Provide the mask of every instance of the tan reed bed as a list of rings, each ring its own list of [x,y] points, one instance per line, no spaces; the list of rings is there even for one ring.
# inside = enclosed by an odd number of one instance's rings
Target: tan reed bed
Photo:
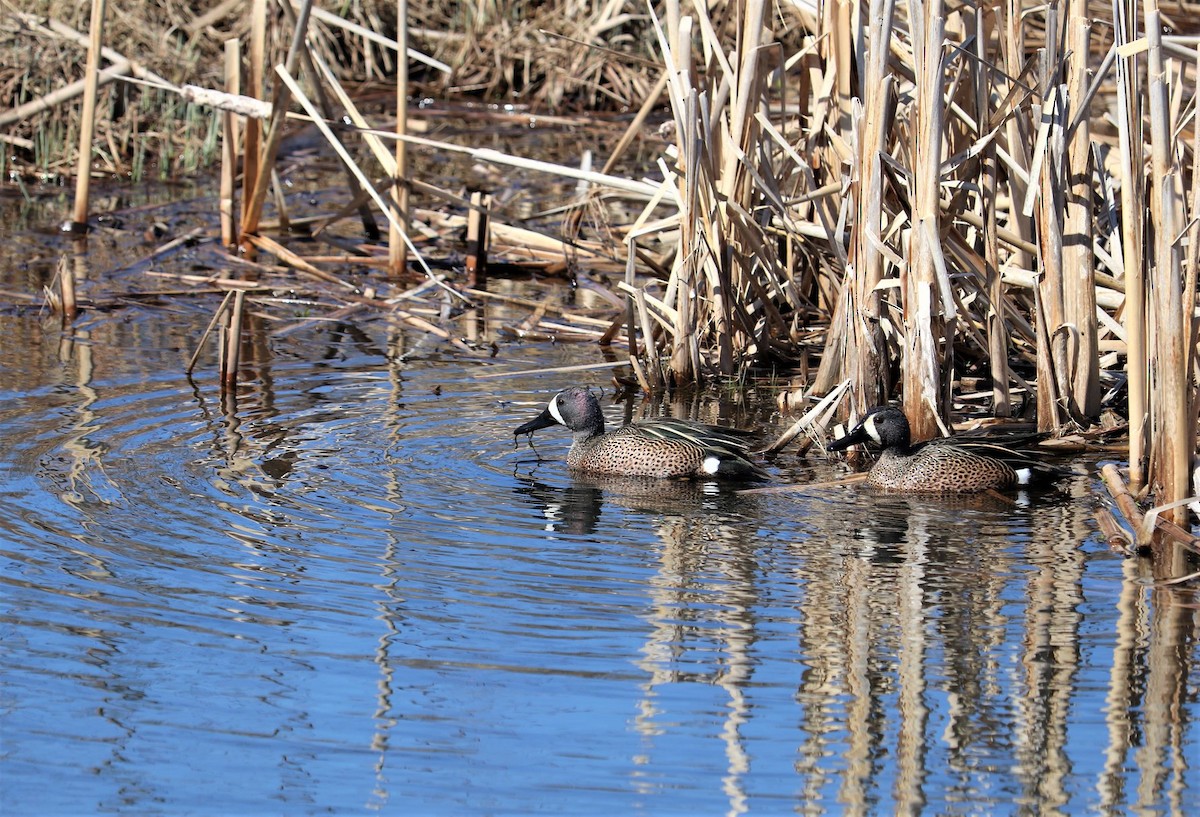
[[[1196,441],[1194,386],[1189,378],[1195,346],[1195,258],[1185,257],[1183,240],[1195,223],[1194,165],[1196,55],[1167,50],[1154,2],[1142,6],[1146,38],[1119,50],[1108,27],[1092,23],[1108,9],[1082,0],[1035,9],[1015,3],[985,11],[914,0],[899,8],[883,1],[853,7],[829,5],[812,21],[814,58],[799,57],[797,111],[779,109],[793,74],[746,55],[773,46],[754,3],[739,4],[740,20],[758,39],[721,38],[725,51],[714,50],[713,22],[699,6],[678,14],[668,2],[660,35],[678,133],[672,183],[679,213],[671,276],[657,300],[643,290],[635,302],[657,321],[666,381],[729,373],[729,360],[761,359],[789,333],[775,318],[809,316],[788,297],[811,291],[797,279],[812,268],[784,263],[765,235],[807,246],[807,260],[817,266],[817,297],[802,305],[831,317],[814,394],[848,377],[856,410],[899,393],[918,436],[934,435],[951,414],[952,384],[962,361],[977,360],[991,369],[994,412],[1007,416],[1017,393],[1035,397],[1039,428],[1056,433],[1087,428],[1101,413],[1101,387],[1124,380],[1119,353],[1125,353],[1151,446],[1134,445],[1134,477],[1146,473],[1153,501],[1169,505],[1187,498]],[[1149,141],[1112,138],[1113,66],[1122,63],[1126,117],[1142,109],[1149,124]],[[1135,192],[1149,175],[1149,219],[1143,230],[1117,231],[1117,224],[1139,219]],[[1029,384],[1008,367],[1010,357],[1033,365],[1037,380]],[[1141,118],[1118,125],[1121,134],[1139,133]],[[1163,513],[1181,521],[1186,510],[1178,505]],[[1139,58],[1152,80],[1141,90]],[[851,53],[859,58],[857,75],[849,74]]]

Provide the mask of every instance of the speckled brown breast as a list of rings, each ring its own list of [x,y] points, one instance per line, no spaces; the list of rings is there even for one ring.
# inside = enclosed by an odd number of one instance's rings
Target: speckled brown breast
[[[960,493],[987,490],[1004,490],[1018,483],[1016,472],[1005,463],[991,457],[981,456],[963,448],[935,443],[921,449],[911,456],[902,455],[890,450],[884,452],[869,474],[867,483],[879,488],[892,491],[936,493]]]

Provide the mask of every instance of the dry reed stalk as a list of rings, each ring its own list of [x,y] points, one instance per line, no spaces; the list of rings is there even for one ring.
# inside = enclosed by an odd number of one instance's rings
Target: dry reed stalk
[[[327,122],[338,118],[342,112],[330,100],[328,91],[331,87],[342,100],[348,98],[338,81],[331,74],[327,84],[323,84],[317,79],[318,75],[316,64],[319,54],[307,44],[299,50],[299,58],[302,62],[305,74],[312,78],[311,84],[321,110]],[[360,217],[364,233],[369,241],[377,241],[381,235],[368,202],[366,198],[360,197],[361,187],[357,176],[347,167],[343,165],[342,169],[346,176],[347,187]],[[273,177],[273,189],[282,229],[287,230],[286,224],[282,224],[284,210],[282,185]],[[294,25],[298,24],[290,4],[284,4],[283,8],[290,22]]]
[[[1182,300],[1182,260],[1178,240],[1178,215],[1182,205],[1179,192],[1179,169],[1175,164],[1167,82],[1162,58],[1161,23],[1157,0],[1145,0],[1144,13],[1147,48],[1147,89],[1151,158],[1149,207],[1155,237],[1152,270],[1155,298],[1150,310],[1154,325],[1151,401],[1152,455],[1150,476],[1159,504],[1172,504],[1188,497],[1192,457],[1196,439],[1195,430],[1187,428],[1191,391],[1185,346],[1191,342],[1193,303],[1184,314]],[[1165,512],[1170,520],[1179,524],[1186,522],[1186,508],[1177,506]]]
[[[229,310],[227,323],[221,325],[224,330],[219,365],[220,374],[223,391],[231,391],[236,385],[237,375],[240,364],[242,326],[244,319],[245,290],[232,291],[233,303]]]
[[[469,354],[472,350],[465,343],[444,329],[424,319],[405,310],[393,307],[387,314],[414,328],[433,334],[464,352]]]
[[[1012,202],[1024,202],[1030,184],[1030,146],[1033,140],[1033,117],[1011,116],[1005,120],[1002,158],[1007,170],[1008,199]],[[1021,0],[1007,0],[999,33],[1003,70],[1001,77],[1008,77],[1008,82],[1015,84],[1025,80],[1033,61],[1026,62],[1023,7]],[[1032,221],[1020,207],[1010,207],[1008,229],[1027,246],[1034,247]],[[1009,259],[1009,264],[1014,267],[1027,270],[1034,268],[1035,250],[1020,250]]]
[[[252,190],[243,203],[244,216],[241,227],[243,238],[249,234],[257,233],[279,144],[283,134],[283,128],[292,87],[285,83],[276,83],[272,99],[272,112],[260,152]],[[290,48],[281,70],[288,75],[294,75],[297,61],[303,48],[312,4],[311,0],[304,0],[297,14]],[[310,110],[310,115],[317,117],[316,111]]]
[[[199,339],[187,366],[184,371],[189,377],[194,370],[205,343],[226,312],[234,295],[234,291],[229,291],[225,295]],[[224,359],[223,344],[222,349],[219,353],[219,358]]]
[[[1129,492],[1129,489],[1121,478],[1121,471],[1118,471],[1116,465],[1109,463],[1100,468],[1100,475],[1104,480],[1104,484],[1115,501],[1119,510],[1133,532],[1143,529],[1141,512],[1138,508],[1138,503]]]
[[[869,475],[865,473],[859,473],[828,481],[808,483],[800,483],[788,485],[737,489],[736,494],[757,494],[814,493],[824,492],[831,488],[847,487],[861,484],[865,482]]]
[[[1149,362],[1147,351],[1143,218],[1122,218],[1121,252],[1126,288],[1126,303],[1122,314],[1128,347],[1127,363],[1129,434],[1129,482],[1137,491],[1145,484],[1147,460],[1148,398],[1148,380]],[[1139,213],[1144,211],[1143,181],[1141,153],[1144,144],[1141,81],[1136,52],[1124,51],[1125,47],[1137,38],[1136,0],[1113,0],[1114,40],[1118,55],[1116,66],[1117,118],[1119,145],[1121,210],[1125,213]]]
[[[666,89],[668,78],[667,72],[661,72],[658,79],[653,87],[646,95],[636,115],[631,121],[613,149],[601,170],[605,174],[609,174],[640,134],[641,129],[650,115],[656,108],[663,93]]]
[[[356,286],[334,275],[314,266],[305,259],[296,254],[277,242],[267,237],[252,234],[245,237],[250,244],[258,249],[276,256],[281,262],[303,274],[315,279],[337,286],[348,291],[357,291]]]
[[[251,209],[256,181],[258,177],[262,155],[263,124],[255,118],[246,119],[244,127],[244,141],[241,152],[242,156],[243,185],[241,203],[240,232],[245,233],[247,225],[254,223],[256,228],[261,215],[252,215]],[[266,22],[266,0],[252,0],[249,10],[250,22],[249,52],[247,70],[246,95],[257,100],[265,100]],[[253,251],[248,244],[246,250]]]
[[[209,275],[197,275],[178,273],[170,273],[151,270],[147,270],[144,274],[149,277],[176,280],[197,285],[211,285],[214,291],[225,292],[231,289],[241,289],[249,291],[269,292],[271,290],[256,283],[231,278]],[[199,291],[194,288],[190,291]]]
[[[693,355],[693,337],[696,285],[699,275],[697,269],[706,257],[701,241],[699,208],[703,205],[700,201],[701,158],[698,154],[701,145],[699,100],[693,68],[692,17],[681,17],[678,1],[667,0],[667,34],[660,37],[671,80],[668,84],[674,113],[679,152],[677,159],[681,172],[678,178],[679,239],[665,300],[673,308],[675,319],[671,326],[668,373],[679,382],[688,383],[700,377],[697,355]]]
[[[1037,231],[1039,281],[1035,301],[1038,335],[1037,406],[1039,432],[1056,432],[1066,420],[1070,387],[1067,371],[1069,331],[1060,331],[1065,325],[1065,310],[1063,294],[1063,201],[1065,182],[1062,158],[1064,150],[1063,139],[1067,117],[1062,90],[1057,81],[1057,37],[1048,37],[1046,46],[1038,51],[1040,103],[1035,109],[1034,117],[1041,122],[1030,169],[1031,183],[1024,205],[1024,213],[1032,215]],[[1053,29],[1054,14],[1048,12],[1047,29]]]
[[[78,232],[86,232],[88,216],[92,153],[92,142],[95,131],[95,117],[99,72],[107,0],[92,0],[90,19],[90,33],[84,79],[86,83],[84,91],[83,107],[80,125],[80,137],[76,173],[76,188],[71,228]]]
[[[1167,542],[1175,542],[1194,552],[1200,552],[1200,541],[1187,530],[1163,516],[1170,506],[1157,508],[1144,515],[1122,479],[1116,464],[1106,464],[1101,469],[1101,476],[1106,487],[1133,534],[1134,543],[1140,551],[1152,551],[1160,554]]]
[[[739,327],[735,321],[735,306],[741,293],[749,291],[750,279],[762,257],[758,226],[750,212],[758,195],[755,187],[767,181],[755,175],[753,158],[760,142],[759,121],[755,114],[763,101],[764,73],[760,68],[763,50],[773,37],[773,32],[765,27],[766,7],[762,0],[749,0],[743,7],[744,19],[740,21],[736,73],[728,79],[735,93],[729,100],[728,116],[720,121],[729,126],[724,156],[719,175],[714,181],[716,189],[715,203],[719,217],[708,224],[709,248],[717,256],[716,263],[706,268],[711,304],[711,316],[717,349],[716,369],[721,376],[735,375],[735,347],[745,348],[746,343],[739,341],[739,336],[752,337],[745,326]],[[710,19],[701,15],[700,24],[714,56],[721,52]]]
[[[466,287],[473,289],[487,289],[488,238],[491,196],[477,191],[471,194],[471,208],[468,213],[466,242],[467,246],[467,253],[465,261]]]
[[[183,27],[189,34],[194,35],[215,24],[244,5],[244,0],[225,0],[204,13],[189,20]]]
[[[871,0],[869,29],[865,32],[869,50],[863,81],[864,104],[857,122],[855,166],[860,181],[852,190],[856,212],[856,223],[842,299],[850,299],[841,310],[847,318],[847,346],[852,352],[848,355],[849,377],[858,387],[854,392],[854,408],[860,413],[885,401],[887,392],[886,345],[882,324],[881,297],[878,288],[884,277],[884,261],[879,233],[883,223],[883,182],[882,153],[891,121],[893,78],[887,69],[888,45],[891,39],[895,7],[895,0]]]
[[[1091,165],[1091,148],[1087,88],[1089,73],[1091,23],[1088,14],[1088,0],[1070,0],[1066,22],[1068,49],[1065,86],[1070,105],[1070,118],[1077,124],[1066,146],[1066,186],[1063,257],[1064,318],[1073,329],[1073,364],[1070,376],[1073,406],[1078,419],[1097,418],[1100,412],[1099,356],[1098,350],[1092,221],[1094,204]]]
[[[945,333],[952,330],[957,311],[952,298],[939,236],[941,160],[944,115],[942,50],[944,29],[941,0],[909,0],[909,23],[912,34],[916,93],[911,152],[913,159],[912,184],[912,211],[907,270],[901,272],[905,338],[903,365],[903,389],[904,407],[916,439],[926,439],[936,435],[946,402],[942,395],[941,342]]]
[[[408,96],[408,0],[397,0],[396,122],[395,129],[398,136],[395,145],[395,185],[391,192],[400,219],[389,221],[389,275],[394,278],[400,276],[407,267],[407,235],[410,218],[409,201],[407,144],[403,138],[408,132],[407,100]]]
[[[489,217],[489,252],[493,257],[509,253],[511,263],[519,263],[522,259],[563,264],[566,260],[561,239],[530,229],[498,222]],[[418,218],[444,232],[460,231],[466,228],[467,220],[464,216],[441,213],[417,208],[413,214]],[[572,245],[572,253],[575,260],[592,268],[602,268],[608,260],[604,254],[605,247],[597,242],[582,242]],[[469,210],[471,205],[468,200],[463,206]]]
[[[63,255],[59,260],[57,267],[57,274],[61,303],[62,314],[64,323],[71,321],[77,316],[77,302],[74,269],[67,256]],[[80,252],[84,251],[80,247]]]
[[[222,123],[222,158],[220,182],[219,202],[222,242],[225,247],[231,250],[235,248],[238,242],[235,212],[235,193],[238,157],[239,131],[239,119],[228,110],[221,113]],[[240,42],[236,37],[225,41],[225,90],[232,95],[241,95]]]
[[[284,186],[277,167],[271,167],[271,183],[269,188],[275,209],[278,223],[278,229],[285,234],[291,231],[291,222],[284,192]]]
[[[630,361],[635,361],[639,359],[640,353],[638,345],[638,330],[641,324],[635,309],[635,298],[631,296],[626,296],[624,321]],[[630,232],[626,237],[625,256],[626,261],[624,283],[630,292],[636,292],[635,284],[636,264],[636,247],[634,234]],[[634,370],[640,375],[642,371],[639,366]],[[651,336],[647,336],[646,343],[652,343]]]
[[[76,97],[86,94],[93,80],[86,77],[0,114],[0,128],[30,118],[42,112],[50,110]],[[95,81],[98,88],[103,87],[123,77],[132,73],[132,64],[127,61],[119,61],[106,67]]]
[[[466,155],[478,161],[533,171],[576,180],[585,180],[593,184],[601,185],[637,198],[649,199],[660,194],[660,186],[644,181],[592,171],[587,171],[567,165],[517,156],[489,148],[473,148],[412,135],[403,138],[409,144],[427,147],[441,151]],[[370,134],[390,139],[397,138],[395,134],[371,129]],[[305,118],[315,123],[320,117],[314,113]]]
[[[1008,357],[1009,339],[1004,314],[1005,295],[1000,267],[999,232],[997,217],[998,172],[995,140],[989,140],[983,151],[980,161],[981,190],[978,200],[981,211],[979,225],[982,229],[984,276],[988,305],[986,316],[989,363],[992,381],[992,412],[995,417],[1009,417],[1012,411]],[[985,13],[983,6],[977,6],[973,18],[973,34],[976,46],[974,67],[976,106],[976,120],[980,134],[987,123],[989,131],[993,121],[991,95],[995,73],[989,62],[988,44],[992,41],[995,13]]]
[[[192,242],[200,240],[206,235],[206,228],[198,227],[174,237],[157,247],[149,253],[132,260],[121,266],[115,267],[109,270],[110,276],[125,270],[135,268],[148,263]]]
[[[831,15],[831,26],[829,31],[833,36],[826,38],[832,50],[830,62],[834,64],[834,75],[836,83],[836,91],[837,131],[844,134],[850,132],[855,103],[853,94],[852,61],[856,51],[855,34],[861,32],[861,24],[856,25],[860,16],[860,3],[855,0],[844,0],[840,2],[828,4]]]
[[[1097,508],[1094,514],[1097,524],[1111,551],[1123,553],[1127,556],[1134,555],[1130,545],[1133,538],[1118,524],[1114,515],[1106,508]]]
[[[638,290],[633,295],[637,313],[639,317],[640,327],[646,347],[652,350],[655,343],[655,335],[648,306],[648,299],[645,292]],[[665,380],[660,357],[656,354],[647,354],[648,360],[649,372],[652,382],[648,380],[643,366],[639,363],[636,367],[640,382],[644,390],[650,392],[654,386],[660,386]]]
[[[513,371],[485,372],[473,374],[473,378],[479,380],[509,377],[522,377],[534,374],[561,373],[571,373],[621,367],[627,365],[627,361],[619,360],[595,363],[581,364],[553,367],[542,367]]]
[[[1185,372],[1192,372],[1192,379],[1185,381],[1189,388],[1187,412],[1185,427],[1191,431],[1193,438],[1200,434],[1200,397],[1192,387],[1200,378],[1200,319],[1195,313],[1200,275],[1200,128],[1196,127],[1193,119],[1192,163],[1191,170],[1192,178],[1191,195],[1185,206],[1192,217],[1185,220],[1189,223],[1187,241],[1188,250],[1184,259],[1186,273],[1182,296],[1184,313],[1182,317],[1186,334],[1183,344],[1183,368]],[[1192,465],[1192,493],[1200,495],[1200,470],[1195,469],[1193,456]],[[1200,44],[1197,45],[1194,67],[1196,77],[1200,77]],[[1194,118],[1200,99],[1193,87],[1192,105]],[[1195,513],[1199,506],[1192,504],[1190,509]]]
[[[335,74],[319,53],[312,54],[314,68],[319,72],[314,82],[323,80],[325,84],[333,93],[346,116],[359,131],[364,142],[389,179],[394,178],[397,174],[395,151],[388,152],[380,133],[372,130],[366,118],[362,115],[354,101],[337,80]],[[364,201],[370,197],[361,189],[358,196]],[[465,206],[461,199],[456,202],[460,206]],[[381,189],[377,184],[376,189]],[[347,208],[346,213],[352,208]]]
[[[837,409],[846,391],[850,388],[852,381],[847,379],[823,396],[821,400],[793,424],[762,452],[768,454],[780,451],[802,432],[809,434],[810,442],[819,434],[823,434],[828,423]],[[807,449],[809,442],[802,446]]]
[[[484,290],[465,288],[464,293],[486,300],[492,300],[533,309],[544,307],[547,314],[557,315],[567,322],[595,328],[607,327],[611,325],[611,320],[601,319],[578,313],[566,308],[556,306],[543,301]],[[403,299],[391,298],[388,303],[397,302]]]

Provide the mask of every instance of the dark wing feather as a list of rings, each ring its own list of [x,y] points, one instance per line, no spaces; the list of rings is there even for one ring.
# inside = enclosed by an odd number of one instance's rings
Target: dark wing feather
[[[1032,452],[1012,448],[982,439],[967,437],[955,437],[938,439],[919,444],[920,446],[935,445],[944,445],[968,451],[976,455],[1001,461],[1014,470],[1027,469],[1030,473],[1029,485],[1047,484],[1065,476],[1071,472],[1048,464],[1041,460]]]
[[[722,462],[722,473],[727,476],[767,480],[768,475],[762,468],[750,460],[749,443],[754,433],[740,429],[698,423],[668,418],[657,418],[640,421],[634,424],[638,431],[649,437],[686,445],[703,454],[717,456]]]

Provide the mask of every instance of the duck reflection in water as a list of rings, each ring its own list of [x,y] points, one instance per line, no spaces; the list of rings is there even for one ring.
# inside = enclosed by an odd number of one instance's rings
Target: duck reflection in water
[[[605,502],[614,503],[623,508],[655,514],[714,514],[737,513],[743,516],[751,500],[714,481],[669,480],[641,477],[575,477],[566,486],[560,487],[526,474],[516,473],[514,492],[539,509],[547,521],[546,529],[571,534],[590,534],[596,532]]]

